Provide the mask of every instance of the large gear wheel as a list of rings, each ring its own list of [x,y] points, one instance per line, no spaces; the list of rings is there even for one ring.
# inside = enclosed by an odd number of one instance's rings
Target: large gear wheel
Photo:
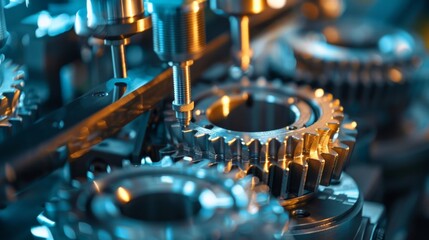
[[[277,39],[272,42],[269,59],[269,67],[274,74],[287,80],[318,88],[322,88],[330,92],[341,100],[348,113],[357,116],[369,111],[377,111],[381,108],[402,109],[407,105],[411,97],[417,95],[422,83],[421,78],[416,77],[416,71],[419,67],[424,49],[420,40],[413,35],[403,30],[372,21],[352,18],[345,18],[335,21],[330,21],[299,23],[293,24],[284,29]]]
[[[241,239],[285,239],[287,233],[288,215],[277,201],[271,198],[266,188],[254,185],[254,177],[249,176],[239,180],[232,179],[224,175],[216,169],[208,168],[209,160],[188,166],[188,162],[181,162],[173,164],[171,160],[164,158],[158,166],[147,166],[129,167],[121,170],[117,170],[88,183],[81,188],[68,190],[47,204],[45,212],[38,218],[44,226],[49,228],[50,236],[61,239]]]
[[[284,85],[279,81],[269,82],[261,78],[255,83],[245,81],[216,87],[199,86],[204,91],[194,90],[195,109],[193,115],[193,120],[188,128],[183,130],[175,123],[174,116],[166,117],[166,122],[174,143],[178,146],[178,156],[190,156],[196,161],[201,158],[211,159],[215,162],[225,164],[225,173],[234,168],[239,168],[244,174],[253,174],[270,187],[272,194],[283,199],[288,199],[300,196],[310,192],[316,192],[320,184],[329,185],[332,179],[339,179],[342,171],[353,148],[356,135],[356,123],[344,120],[343,109],[338,101],[321,89],[314,91],[308,88],[300,88],[290,85]]]
[[[34,96],[24,95],[24,83],[25,73],[19,66],[12,63],[13,62],[5,58],[3,54],[0,57],[0,142],[3,141],[17,132],[34,120],[35,116],[35,112],[37,109],[37,101]]]

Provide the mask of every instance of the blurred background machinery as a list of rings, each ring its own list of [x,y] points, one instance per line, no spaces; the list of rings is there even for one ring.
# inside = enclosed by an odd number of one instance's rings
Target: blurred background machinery
[[[0,3],[0,235],[6,239],[351,239],[427,239],[429,219],[429,94],[429,63],[427,55],[429,44],[429,4],[424,0],[409,1],[395,0],[107,0],[62,0],[40,1],[6,0]]]

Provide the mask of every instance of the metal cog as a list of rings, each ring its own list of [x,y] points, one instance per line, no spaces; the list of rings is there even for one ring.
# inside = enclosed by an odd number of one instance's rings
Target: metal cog
[[[193,115],[193,121],[187,129],[182,130],[176,122],[174,116],[168,112],[165,120],[172,139],[178,150],[178,156],[188,156],[197,161],[202,158],[212,159],[212,162],[225,164],[225,173],[235,168],[242,170],[242,175],[253,174],[270,187],[272,194],[283,199],[288,199],[300,196],[310,192],[316,192],[320,184],[329,185],[332,179],[339,179],[342,171],[353,149],[357,133],[356,129],[356,123],[344,119],[343,109],[338,100],[333,99],[332,94],[325,94],[321,88],[313,92],[310,88],[300,88],[290,85],[283,85],[280,81],[268,82],[261,77],[255,84],[247,81],[212,87],[206,86],[199,86],[205,91],[194,93],[195,109]],[[271,115],[276,123],[268,128],[260,125],[250,131],[243,131],[244,122],[258,123],[258,119],[264,119],[264,115]],[[249,102],[250,99],[258,109],[254,112],[239,115],[229,119],[240,106]],[[279,108],[275,105],[283,106],[275,114],[261,111]],[[281,117],[287,110],[292,118],[288,120]],[[223,113],[226,121],[222,122],[218,119]],[[224,122],[234,124],[223,128]]]
[[[422,42],[415,36],[403,30],[372,21],[352,18],[345,18],[335,21],[297,23],[287,27],[279,37],[272,45],[270,52],[270,69],[274,74],[303,85],[310,85],[317,88],[322,88],[330,92],[340,99],[348,111],[354,115],[370,110],[377,110],[385,106],[402,106],[409,101],[409,97],[415,95],[419,87],[413,87],[422,83],[421,79],[416,77],[416,72],[419,68],[424,48]],[[292,65],[297,67],[291,69]]]
[[[43,226],[48,228],[51,236],[63,239],[244,239],[284,239],[287,235],[288,214],[284,212],[283,207],[275,200],[270,198],[267,188],[255,186],[255,178],[250,176],[239,180],[230,179],[219,170],[207,167],[211,161],[205,160],[190,166],[184,161],[173,164],[171,159],[165,158],[155,166],[134,166],[115,171],[88,183],[82,187],[60,193],[57,199],[49,202],[44,213],[37,217]]]
[[[33,120],[35,111],[37,110],[37,102],[34,96],[29,95],[25,96],[24,91],[24,86],[25,72],[17,65],[13,64],[11,60],[5,59],[4,55],[0,55],[0,142],[14,134],[27,124]]]

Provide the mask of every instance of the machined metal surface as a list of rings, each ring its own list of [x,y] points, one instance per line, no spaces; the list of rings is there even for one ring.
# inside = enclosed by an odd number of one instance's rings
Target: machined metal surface
[[[113,100],[112,94],[116,80],[114,79],[102,84],[83,96],[41,119],[32,129],[28,129],[5,142],[0,147],[1,157],[0,185],[3,187],[2,200],[10,200],[16,197],[15,193],[24,189],[30,182],[51,172],[55,169],[62,166],[68,158],[83,154],[92,146],[115,133],[117,128],[121,128],[127,123],[138,116],[137,110],[136,114],[128,109],[140,109],[144,111],[157,103],[172,92],[171,71],[165,71],[161,68],[156,69],[144,68],[144,80],[136,79],[131,76],[128,80],[126,91],[123,96],[112,104]],[[229,36],[218,31],[216,35],[207,46],[204,59],[200,59],[194,66],[193,70],[198,74],[219,59],[228,48]],[[261,27],[270,22],[273,16],[279,16],[285,10],[270,10],[254,19],[255,28]],[[12,179],[6,177],[6,168],[15,173]],[[7,198],[4,189],[13,186]],[[77,15],[75,26],[79,25],[79,14]],[[86,137],[79,137],[80,133],[84,133]],[[75,146],[73,149],[63,146]],[[143,98],[148,100],[142,102]]]
[[[242,76],[250,73],[251,69],[252,50],[250,46],[250,34],[249,15],[260,14],[267,6],[266,0],[249,0],[251,1],[243,0],[238,1],[232,0],[210,0],[210,6],[213,11],[218,14],[228,16],[230,21],[230,31],[232,42],[232,56],[234,63],[234,65],[231,70],[231,75],[235,78],[239,78]]]
[[[208,161],[204,161],[190,167],[185,167],[178,163],[171,167],[131,167],[117,171],[88,183],[80,189],[73,189],[50,203],[48,208],[39,218],[51,231],[52,236],[56,239],[122,239],[235,239],[239,238],[252,239],[277,239],[284,234],[288,218],[283,209],[276,201],[270,199],[269,194],[261,188],[253,188],[253,182],[251,177],[237,181],[226,177],[215,169],[206,169]]]
[[[175,122],[174,118],[166,116],[166,121],[174,142],[178,146],[179,154],[197,159],[201,157],[211,159],[215,162],[226,162],[229,167],[225,171],[234,168],[240,168],[244,173],[254,174],[270,187],[273,194],[285,199],[301,196],[308,192],[317,191],[319,184],[329,185],[332,179],[339,179],[342,170],[353,148],[356,135],[356,123],[344,120],[343,110],[338,101],[333,99],[332,95],[326,94],[320,89],[314,92],[307,88],[298,89],[292,86],[286,86],[278,82],[269,83],[262,79],[255,83],[245,81],[240,83],[214,87],[208,90],[203,84],[195,99],[196,103],[192,121],[188,129],[183,130]]]
[[[423,49],[422,44],[418,38],[404,30],[369,20],[361,20],[357,18],[346,18],[335,21],[323,21],[315,23],[297,23],[285,28],[272,45],[271,53],[273,57],[268,60],[270,65],[271,71],[278,75],[301,84],[308,84],[315,87],[321,87],[329,91],[340,99],[351,114],[355,115],[367,112],[370,110],[377,111],[381,108],[387,109],[392,108],[397,111],[407,105],[411,96],[417,95],[422,84],[421,78],[416,77],[416,72],[420,65]]]
[[[320,187],[319,192],[301,201],[295,201],[285,202],[284,206],[290,214],[289,234],[297,240],[316,239],[354,239],[358,240],[383,239],[384,209],[382,206],[376,204],[364,202],[363,198],[355,181],[347,174],[343,174],[340,180],[334,185],[326,187]]]
[[[205,21],[204,16],[204,1],[201,0],[187,1],[180,0],[167,2],[154,0],[149,2],[150,13],[152,14],[154,34],[153,33],[154,50],[161,60],[168,62],[173,69],[174,93],[173,109],[176,113],[176,117],[182,127],[186,127],[189,123],[191,119],[191,113],[194,107],[194,104],[191,98],[191,85],[190,66],[196,58],[200,57],[204,50],[206,45]]]
[[[138,0],[121,0],[117,1],[115,0],[104,1],[100,0],[87,0],[87,7],[78,11],[76,15],[75,29],[77,34],[85,36],[92,35],[98,38],[105,39],[116,40],[126,38],[151,28],[151,21],[150,17],[146,16],[144,11],[143,2]]]

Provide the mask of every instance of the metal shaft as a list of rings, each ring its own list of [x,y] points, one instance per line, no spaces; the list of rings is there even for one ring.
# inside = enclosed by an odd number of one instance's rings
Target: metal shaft
[[[193,103],[191,99],[191,90],[190,67],[192,61],[186,61],[188,62],[180,63],[176,64],[172,63],[173,79],[174,96],[174,100],[173,104],[176,112],[176,117],[180,125],[184,127],[188,126],[191,120],[192,115],[191,115],[193,108]]]
[[[252,55],[252,51],[250,47],[249,21],[249,16],[232,16],[228,19],[230,20],[231,36],[232,39],[233,57],[236,65],[240,67],[243,72],[247,72],[250,66]]]
[[[119,44],[117,45],[111,45],[111,51],[113,67],[114,75],[115,78],[127,78],[127,70],[126,66],[125,53],[124,44]]]

